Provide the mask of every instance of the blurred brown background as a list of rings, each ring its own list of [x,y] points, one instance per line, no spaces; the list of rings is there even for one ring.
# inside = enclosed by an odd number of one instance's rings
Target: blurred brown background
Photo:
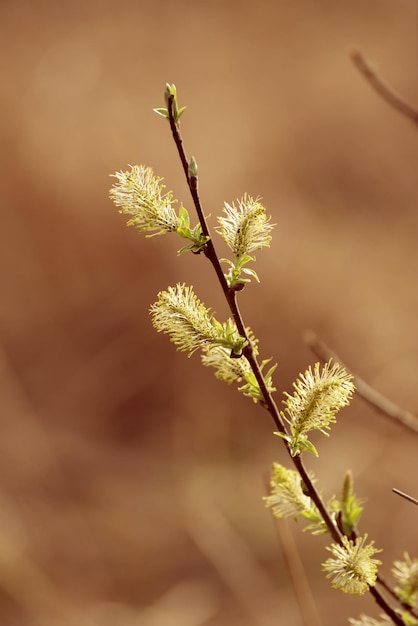
[[[190,203],[166,123],[151,110],[162,105],[165,82],[177,84],[180,104],[189,106],[182,125],[187,151],[198,159],[202,202],[213,223],[223,204],[244,194],[261,195],[277,226],[271,249],[258,254],[257,269],[262,282],[245,289],[240,299],[245,319],[259,337],[262,353],[280,362],[275,378],[279,394],[315,359],[302,340],[303,329],[314,328],[367,382],[407,409],[418,412],[417,176],[418,130],[375,95],[347,58],[349,47],[357,44],[390,83],[411,102],[417,104],[417,3],[413,0],[190,1],[2,0],[0,4],[1,43],[1,251],[0,624],[7,626],[264,626],[302,623],[270,513],[263,507],[264,481],[273,460],[286,461],[267,414],[201,369],[197,356],[189,360],[152,329],[147,310],[159,291],[178,281],[192,283],[200,297],[222,317],[227,314],[214,277],[203,257],[175,256],[179,243],[169,236],[147,240],[128,229],[108,198],[109,174],[135,163],[150,164],[187,207]],[[320,459],[307,459],[327,497],[338,492],[346,468],[353,468],[359,494],[369,499],[361,526],[382,548],[383,572],[389,576],[391,561],[407,549],[415,557],[417,518],[415,508],[390,493],[393,486],[417,495],[417,439],[357,400],[343,413],[330,438],[317,437]],[[323,626],[337,626],[361,612],[379,614],[370,598],[352,599],[331,590],[320,569],[327,539],[307,536],[292,524]]]

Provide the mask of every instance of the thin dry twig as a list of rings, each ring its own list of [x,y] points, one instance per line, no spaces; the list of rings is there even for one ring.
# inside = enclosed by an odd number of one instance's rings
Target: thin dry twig
[[[316,355],[322,360],[326,362],[331,358],[342,366],[354,376],[356,389],[358,395],[388,418],[418,435],[418,418],[413,414],[401,408],[378,392],[369,385],[356,374],[351,371],[342,361],[338,355],[332,350],[312,331],[305,332],[305,341]]]
[[[191,539],[216,570],[237,601],[250,617],[255,626],[277,626],[277,615],[280,615],[281,609],[278,588],[245,542],[238,534],[229,520],[215,503],[198,505],[194,499],[187,505],[185,524]]]
[[[322,623],[319,616],[316,605],[300,556],[293,534],[286,519],[276,520],[275,526],[289,574],[291,579],[300,610],[305,626],[321,626]]]
[[[395,488],[392,489],[393,492],[416,505],[418,505],[418,500],[415,498]]]
[[[374,90],[391,106],[403,115],[410,119],[413,123],[418,124],[418,110],[416,109],[402,98],[389,86],[381,79],[361,53],[361,52],[356,49],[350,50],[350,58],[354,64]]]

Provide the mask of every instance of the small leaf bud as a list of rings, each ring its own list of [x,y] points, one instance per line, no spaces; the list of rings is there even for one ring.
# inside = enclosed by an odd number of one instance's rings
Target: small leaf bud
[[[198,171],[198,167],[196,159],[192,156],[189,163],[188,170],[188,174],[190,178],[197,178]]]

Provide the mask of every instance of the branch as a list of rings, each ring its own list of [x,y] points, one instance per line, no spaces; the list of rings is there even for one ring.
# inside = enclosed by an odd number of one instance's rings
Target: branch
[[[248,344],[243,351],[244,357],[248,360],[263,395],[263,404],[271,416],[279,432],[286,435],[287,433],[284,423],[277,406],[271,394],[268,390],[257,359],[252,349],[236,300],[236,290],[228,286],[219,261],[200,202],[197,185],[197,178],[189,174],[189,167],[178,123],[175,118],[174,111],[174,97],[171,93],[168,99],[168,117],[174,141],[181,161],[188,185],[204,235],[210,238],[206,245],[205,254],[212,264],[214,268],[240,335],[248,340]],[[290,458],[300,475],[305,485],[307,492],[321,514],[333,540],[337,543],[341,543],[341,534],[331,517],[319,493],[304,466],[300,456],[293,457],[288,446],[285,446]]]
[[[227,301],[238,331],[240,335],[248,341],[248,345],[244,349],[244,354],[251,366],[260,388],[263,395],[266,406],[274,421],[276,426],[281,433],[286,434],[286,430],[277,407],[265,384],[264,378],[257,360],[253,352],[242,317],[237,304],[236,297],[236,290],[229,288],[219,261],[201,204],[198,189],[198,181],[196,176],[190,176],[188,162],[185,152],[179,126],[175,119],[173,110],[174,100],[174,96],[170,95],[168,99],[168,113],[170,126],[175,144],[182,164],[186,179],[195,207],[201,226],[203,234],[209,238],[205,250],[205,254],[213,266],[225,297]]]
[[[418,505],[418,500],[415,498],[395,488],[393,488],[392,491],[396,494],[411,502],[416,505]]]
[[[186,510],[186,518],[185,523],[190,537],[201,552],[217,571],[219,575],[255,626],[277,626],[276,612],[280,612],[277,587],[245,542],[236,531],[230,521],[215,503],[199,498],[192,499]]]
[[[375,587],[370,587],[369,591],[374,598],[376,602],[380,607],[392,620],[397,626],[405,626],[405,622],[403,620],[396,612]]]
[[[358,376],[351,371],[342,361],[338,355],[332,350],[312,331],[308,331],[305,335],[304,339],[314,353],[323,361],[327,361],[331,358],[345,368],[347,372],[353,374],[357,393],[369,404],[380,411],[384,416],[418,435],[418,418],[411,413],[401,408],[379,393]]]
[[[408,613],[417,620],[418,616],[417,611],[407,604],[401,601],[395,592],[383,577],[379,575],[377,578],[377,582],[392,596],[394,600],[395,600],[399,603],[403,610],[408,612]]]
[[[280,544],[297,600],[302,618],[305,626],[321,626],[322,622],[319,616],[315,602],[297,546],[291,530],[286,519],[276,520],[275,526]]]
[[[201,226],[203,234],[209,237],[205,250],[205,254],[212,264],[214,268],[240,335],[247,339],[248,344],[243,351],[243,356],[248,360],[263,395],[263,404],[271,416],[280,433],[287,434],[284,422],[274,400],[265,383],[264,378],[248,337],[236,300],[236,290],[229,287],[221,267],[209,230],[204,213],[202,209],[198,192],[198,181],[196,176],[189,175],[189,163],[183,145],[178,122],[175,117],[174,110],[174,96],[172,93],[168,98],[168,118],[173,137],[180,157],[187,182],[197,213]],[[303,463],[301,455],[292,456],[290,447],[286,445],[287,453],[298,472],[304,484],[307,493],[319,511],[332,538],[338,544],[342,545],[342,534],[330,515],[320,494],[317,490]],[[378,590],[370,586],[370,591],[378,604],[391,618],[397,626],[404,626],[403,620],[399,617]]]
[[[369,63],[358,50],[354,49],[350,52],[350,58],[354,64],[374,90],[391,106],[400,113],[408,118],[414,123],[418,125],[418,110],[416,109],[399,96],[391,87],[384,83],[382,79],[378,76]]]

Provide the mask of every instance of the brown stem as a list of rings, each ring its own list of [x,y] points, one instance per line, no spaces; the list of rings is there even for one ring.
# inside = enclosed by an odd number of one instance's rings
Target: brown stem
[[[403,115],[410,119],[413,123],[418,124],[418,111],[406,101],[396,94],[392,88],[385,84],[358,50],[355,49],[350,52],[350,57],[354,64],[372,87],[387,103]]]
[[[417,611],[407,604],[401,601],[394,591],[383,577],[379,575],[377,578],[377,582],[400,604],[405,611],[406,611],[416,619],[418,618],[418,614]]]
[[[318,509],[329,531],[331,536],[336,543],[341,544],[342,535],[336,525],[333,521],[322,499],[308,473],[303,463],[301,456],[299,455],[292,459],[295,466],[303,481],[307,493]]]
[[[354,376],[356,391],[363,399],[375,408],[377,408],[382,414],[418,435],[418,418],[411,413],[401,408],[383,396],[369,385],[356,374],[351,371],[342,361],[338,355],[329,347],[312,331],[305,332],[305,340],[311,349],[319,358],[325,362],[332,359],[341,365]]]
[[[371,594],[374,598],[376,602],[382,609],[392,620],[397,626],[405,626],[405,622],[403,620],[396,612],[377,589],[374,587],[370,587],[369,590]]]
[[[240,335],[248,339],[246,331],[239,311],[235,301],[234,295],[229,288],[217,255],[215,248],[201,204],[198,189],[198,179],[194,176],[190,176],[189,171],[189,164],[184,147],[178,124],[175,119],[174,114],[174,96],[171,94],[168,99],[168,106],[169,122],[173,137],[183,168],[189,190],[191,194],[201,227],[203,235],[209,238],[205,248],[205,254],[212,264],[215,270],[218,279],[231,310],[235,322]]]

